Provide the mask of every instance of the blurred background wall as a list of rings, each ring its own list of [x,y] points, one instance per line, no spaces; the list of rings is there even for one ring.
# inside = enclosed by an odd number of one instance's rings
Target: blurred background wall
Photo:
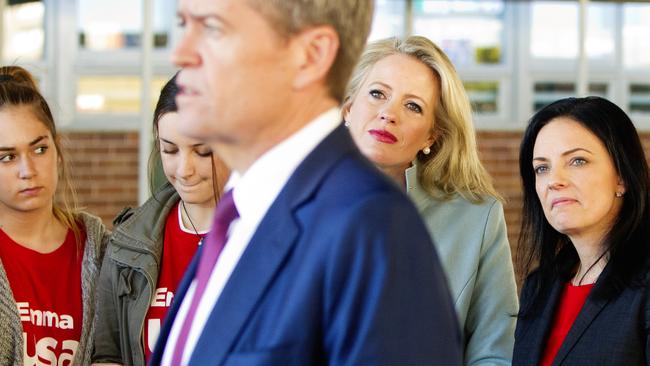
[[[378,0],[371,39],[414,34],[427,36],[440,45],[452,59],[462,77],[473,104],[481,155],[499,190],[507,198],[506,215],[511,243],[515,246],[518,235],[521,198],[517,166],[519,141],[527,120],[540,107],[563,96],[598,95],[609,98],[629,113],[642,135],[646,153],[650,156],[650,1],[628,1]],[[169,56],[181,32],[176,25],[176,0],[0,0],[0,59],[3,64],[17,64],[26,67],[35,74],[64,135],[81,204],[88,210],[102,217],[107,224],[125,206],[133,206],[148,196],[145,167],[151,140],[151,112],[161,86],[176,71],[169,61]]]

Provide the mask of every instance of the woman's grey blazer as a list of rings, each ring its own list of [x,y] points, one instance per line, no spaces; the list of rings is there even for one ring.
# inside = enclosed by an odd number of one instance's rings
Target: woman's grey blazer
[[[406,170],[407,193],[415,204],[435,242],[436,248],[446,274],[457,314],[464,343],[464,365],[511,365],[516,317],[518,310],[518,301],[514,273],[502,204],[493,197],[486,197],[483,203],[474,204],[457,195],[448,200],[439,200],[432,197],[424,191],[418,183],[416,165]]]

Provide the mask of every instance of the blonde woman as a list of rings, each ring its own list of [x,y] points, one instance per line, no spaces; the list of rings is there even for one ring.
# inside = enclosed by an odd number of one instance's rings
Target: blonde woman
[[[93,346],[94,328],[95,283],[98,275],[106,240],[105,229],[99,218],[76,210],[74,195],[65,167],[65,159],[50,109],[27,71],[19,66],[0,67],[0,179],[0,306],[0,365],[66,364],[89,365]]]
[[[478,156],[469,101],[459,77],[449,59],[434,43],[424,37],[414,36],[402,40],[391,38],[368,44],[348,86],[343,106],[344,120],[361,152],[404,189],[416,205],[433,238],[447,276],[464,340],[464,365],[510,364],[514,339],[515,315],[518,310],[515,281],[501,200]]]

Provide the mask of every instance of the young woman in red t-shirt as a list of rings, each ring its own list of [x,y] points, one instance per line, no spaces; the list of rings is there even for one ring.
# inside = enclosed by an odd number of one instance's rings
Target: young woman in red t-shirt
[[[73,364],[80,365],[89,364],[93,342],[93,324],[95,297],[95,283],[102,257],[105,229],[99,218],[77,211],[72,188],[66,169],[66,162],[50,109],[37,88],[30,73],[18,66],[0,67],[0,322],[0,364],[7,365]]]
[[[519,245],[526,274],[533,263],[538,267],[529,274],[521,293],[521,310],[516,328],[513,365],[650,365],[650,174],[642,145],[634,125],[624,111],[603,97],[565,98],[546,106],[533,116],[526,130],[521,147],[520,168],[524,189],[522,228]]]
[[[97,364],[144,365],[153,350],[162,322],[178,285],[202,238],[210,228],[212,215],[224,183],[229,174],[228,170],[212,153],[210,148],[199,141],[181,135],[176,128],[179,123],[175,98],[178,91],[174,77],[163,87],[154,115],[154,133],[156,141],[152,157],[160,157],[163,170],[168,182],[140,207],[133,210],[127,210],[118,216],[100,276],[97,331],[93,361]]]

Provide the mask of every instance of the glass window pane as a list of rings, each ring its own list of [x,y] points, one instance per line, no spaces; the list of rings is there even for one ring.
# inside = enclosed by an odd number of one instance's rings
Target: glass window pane
[[[589,90],[589,95],[594,96],[599,96],[604,98],[608,98],[608,84],[606,83],[590,83],[588,88]]]
[[[575,59],[578,55],[578,11],[579,7],[576,2],[540,1],[531,4],[531,34],[530,51],[533,58]],[[590,59],[605,59],[614,60],[615,46],[615,4],[609,3],[590,3],[587,12],[587,29],[586,50]]]
[[[2,54],[5,60],[11,63],[37,60],[42,59],[44,51],[44,18],[45,8],[42,1],[20,1],[10,0],[5,6],[3,19],[4,27],[3,33],[5,38],[2,41]]]
[[[505,8],[504,1],[486,0],[472,1],[413,0],[413,33],[427,37],[438,44],[450,58],[455,65],[498,64],[503,63],[504,43],[504,16]]]
[[[650,113],[650,84],[631,84],[629,88],[630,97],[629,106],[629,112]]]
[[[536,111],[553,102],[560,99],[570,97],[575,97],[576,87],[574,82],[550,82],[542,81],[534,84],[533,109]],[[597,82],[589,83],[589,94],[603,97],[607,97],[609,87],[607,83]]]
[[[109,113],[126,114],[136,114],[140,112],[141,80],[139,76],[83,76],[78,79],[77,86],[76,108],[78,113],[89,114],[105,114]],[[167,82],[168,78],[158,76],[153,79],[151,87],[151,108],[153,109],[161,90],[162,86]]]
[[[120,0],[107,1],[103,0],[78,0],[78,8],[77,21],[79,41],[79,46],[86,49],[97,50],[113,50],[139,47],[142,33],[142,1]],[[175,17],[175,4],[173,0],[155,0],[153,21],[154,47],[162,48],[168,45],[170,35],[173,29],[173,24]]]
[[[473,111],[479,114],[493,114],[498,112],[499,83],[495,81],[473,81],[469,82],[463,82],[472,106]]]
[[[377,0],[375,3],[375,11],[372,23],[372,28],[369,37],[369,41],[392,37],[403,37],[405,26],[405,17],[406,1],[386,0]]]
[[[534,84],[534,90],[533,109],[536,111],[558,99],[574,96],[575,92],[575,84],[571,82],[539,82]]]
[[[650,4],[624,4],[624,11],[623,40],[623,56],[625,67],[650,67]]]

